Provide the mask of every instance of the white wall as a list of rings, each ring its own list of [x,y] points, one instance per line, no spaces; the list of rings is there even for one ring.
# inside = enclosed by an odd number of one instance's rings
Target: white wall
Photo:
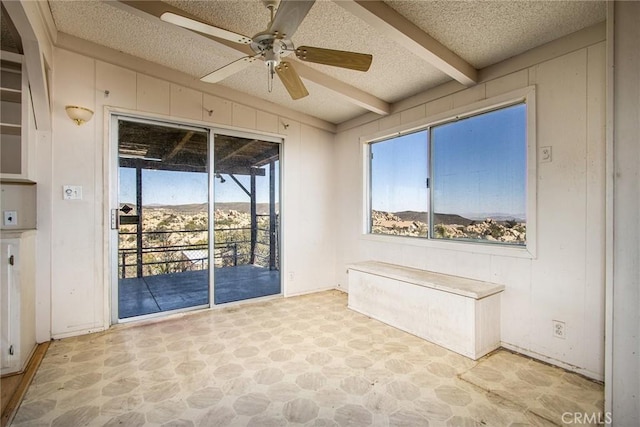
[[[285,296],[314,292],[318,290],[335,288],[335,247],[336,207],[333,196],[334,183],[333,160],[334,135],[309,126],[286,120],[290,125],[286,132],[289,136],[282,161],[285,166],[283,179],[285,200],[283,214],[288,225],[284,231],[284,251],[282,271],[284,278],[288,285],[285,289]],[[326,281],[329,276],[333,281]]]
[[[608,361],[609,370],[606,385],[607,409],[612,411],[614,426],[640,425],[640,175],[640,61],[640,53],[638,49],[640,42],[640,2],[614,2],[615,33],[613,39],[614,70],[613,75],[613,135],[613,241],[612,250],[613,260],[612,283],[610,283],[611,309],[608,318],[611,333],[608,337],[608,346],[612,352]]]
[[[339,288],[348,288],[347,265],[351,262],[371,259],[498,283],[506,286],[502,301],[501,337],[504,346],[565,367],[598,379],[603,379],[604,347],[604,232],[605,150],[604,129],[605,107],[605,42],[602,41],[464,90],[459,91],[347,130],[342,126],[336,143],[336,204],[342,208],[338,212],[336,273]],[[363,235],[363,163],[360,138],[421,120],[427,121],[427,117],[530,85],[536,85],[537,146],[552,146],[553,162],[537,164],[537,257],[510,256],[508,250],[492,251],[469,245],[443,242],[417,243],[411,239]],[[566,340],[552,337],[553,319],[566,322]]]
[[[78,105],[96,110],[95,61],[56,49],[54,57],[52,124],[52,168],[51,197],[52,201],[51,238],[51,294],[52,336],[57,337],[87,331],[94,331],[104,327],[103,303],[104,295],[104,284],[102,278],[102,245],[99,239],[103,224],[102,211],[102,160],[102,138],[97,138],[101,122],[99,115],[83,126],[78,126],[66,117],[65,105]],[[83,200],[63,201],[62,196],[62,185],[82,185]]]
[[[257,132],[279,133],[284,136],[283,157],[283,274],[283,287],[285,296],[334,288],[334,217],[328,214],[333,186],[331,163],[333,152],[333,134],[304,125],[289,118],[254,109],[250,106],[224,99],[62,49],[56,48],[54,52],[52,161],[51,186],[44,189],[51,192],[51,331],[53,338],[81,334],[105,328],[109,322],[109,284],[106,277],[108,242],[108,185],[105,181],[105,114],[105,105],[204,123],[212,123]],[[94,109],[95,117],[80,128],[67,118],[64,107],[71,104]],[[80,185],[83,189],[83,200],[62,200],[62,185]],[[211,117],[205,110],[215,110]]]

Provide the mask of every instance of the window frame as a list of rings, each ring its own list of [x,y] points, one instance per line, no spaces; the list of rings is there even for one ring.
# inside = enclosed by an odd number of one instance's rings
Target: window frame
[[[529,86],[524,88],[482,100],[422,119],[360,138],[361,151],[363,163],[363,193],[361,238],[365,240],[393,243],[400,243],[413,246],[430,247],[469,252],[483,253],[535,259],[537,234],[536,225],[536,210],[537,191],[536,187],[537,161],[535,86]],[[375,234],[371,232],[371,147],[374,143],[426,130],[430,136],[430,128],[497,110],[524,102],[526,106],[526,179],[525,187],[527,238],[525,245],[490,243],[480,241],[437,239],[430,237],[397,236],[393,235]],[[431,144],[429,140],[428,165],[430,175],[432,166]],[[432,191],[431,184],[427,196],[429,213],[432,205]],[[433,225],[431,220],[429,226],[431,236]]]

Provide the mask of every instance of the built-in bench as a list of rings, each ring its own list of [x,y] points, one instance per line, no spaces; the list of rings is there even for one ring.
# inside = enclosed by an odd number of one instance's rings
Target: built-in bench
[[[475,360],[500,347],[500,296],[505,286],[476,280],[437,273],[375,261],[367,261],[349,265],[349,285],[348,304],[349,308],[461,354]]]

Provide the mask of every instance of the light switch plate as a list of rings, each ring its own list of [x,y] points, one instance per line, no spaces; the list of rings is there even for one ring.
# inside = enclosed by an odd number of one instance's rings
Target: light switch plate
[[[78,200],[82,199],[82,186],[78,186],[67,185],[63,186],[63,199],[66,200]]]

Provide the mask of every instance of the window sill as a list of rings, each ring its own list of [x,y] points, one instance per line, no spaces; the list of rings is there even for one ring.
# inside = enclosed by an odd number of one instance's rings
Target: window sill
[[[366,233],[360,235],[360,240],[382,243],[402,245],[453,251],[491,255],[516,258],[534,259],[535,257],[526,246],[515,246],[500,244],[470,243],[457,241],[430,240],[425,238],[403,236],[383,235],[378,235]]]

